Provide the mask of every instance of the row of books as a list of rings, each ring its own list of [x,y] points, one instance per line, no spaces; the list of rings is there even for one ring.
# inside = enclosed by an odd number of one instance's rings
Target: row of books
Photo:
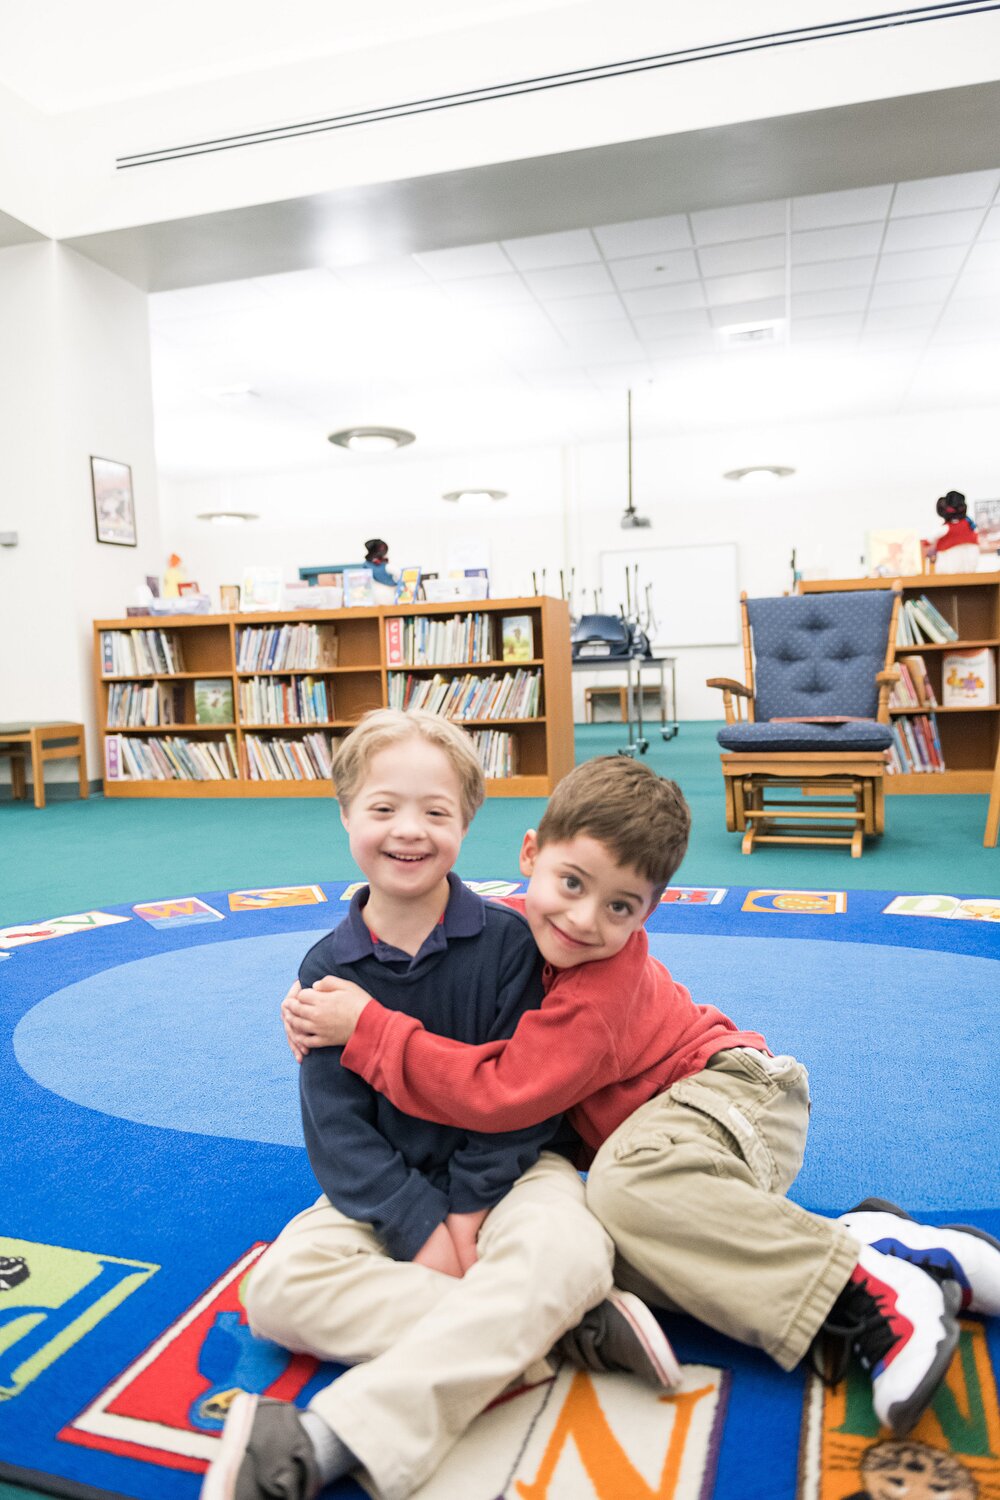
[[[931,714],[901,716],[894,720],[892,727],[893,743],[888,752],[888,768],[890,772],[909,774],[927,772],[942,772],[946,769],[935,716]]]
[[[298,739],[245,735],[243,742],[246,751],[249,779],[259,781],[292,781],[330,779],[332,775],[332,748],[330,735],[315,732]]]
[[[239,683],[239,703],[242,722],[257,724],[280,724],[325,723],[333,717],[333,695],[325,680],[307,676],[286,681],[275,678],[252,678]]]
[[[897,633],[897,645],[919,645],[925,642],[941,644],[959,639],[958,631],[950,624],[925,595],[921,594],[918,598],[904,600],[899,611]]]
[[[493,730],[469,731],[476,754],[485,776],[492,779],[503,779],[517,774],[518,765],[516,737],[507,731]]]
[[[412,674],[390,673],[388,680],[388,706],[406,710],[420,709],[456,720],[509,719],[529,719],[539,716],[541,700],[541,679],[538,671],[520,669],[512,673],[480,675],[470,673],[448,677],[436,672],[431,678],[416,678]]]
[[[136,629],[126,631],[101,631],[102,671],[104,676],[148,675],[180,672],[185,669],[179,636],[156,628]]]
[[[923,658],[918,655],[912,655],[902,659],[898,659],[895,664],[900,674],[899,680],[893,686],[889,701],[891,707],[937,707],[937,700]]]
[[[273,670],[334,669],[338,660],[338,640],[335,626],[301,622],[267,627],[247,627],[237,632],[237,671],[242,672]]]
[[[231,780],[239,776],[235,739],[233,735],[214,741],[197,741],[175,736],[153,737],[140,739],[118,734],[108,734],[105,739],[105,772],[107,780],[187,780],[194,781]]]
[[[184,690],[182,685],[159,682],[146,685],[135,682],[115,682],[108,688],[107,727],[152,727],[184,722]]]
[[[386,640],[387,662],[390,667],[409,665],[490,661],[495,654],[492,637],[491,616],[479,612],[462,616],[456,615],[448,619],[439,619],[423,616],[405,618],[390,618],[386,620]]]

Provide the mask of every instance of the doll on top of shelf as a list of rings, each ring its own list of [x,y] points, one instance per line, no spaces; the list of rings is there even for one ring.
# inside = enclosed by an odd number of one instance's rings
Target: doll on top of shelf
[[[944,524],[935,537],[921,542],[924,555],[935,563],[936,572],[946,574],[972,572],[978,568],[980,556],[975,524],[968,518],[965,495],[952,490],[937,500],[936,509]]]

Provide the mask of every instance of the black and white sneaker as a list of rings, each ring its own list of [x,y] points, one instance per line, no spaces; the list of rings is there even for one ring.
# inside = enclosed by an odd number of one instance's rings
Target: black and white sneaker
[[[930,1403],[949,1365],[959,1338],[957,1316],[961,1302],[961,1288],[952,1280],[939,1282],[909,1261],[885,1255],[862,1243],[858,1263],[827,1317],[821,1335],[841,1346],[842,1360],[832,1379],[841,1379],[851,1352],[872,1380],[873,1406],[879,1421],[900,1437],[908,1433]]]
[[[637,1296],[615,1287],[605,1300],[587,1312],[578,1324],[559,1340],[556,1350],[574,1366],[596,1372],[623,1372],[635,1374],[646,1384],[663,1391],[679,1388],[683,1378],[681,1367],[666,1336],[654,1314]]]
[[[884,1199],[869,1198],[841,1216],[840,1220],[858,1240],[888,1255],[899,1257],[917,1265],[939,1281],[955,1280],[962,1289],[962,1309],[990,1316],[1000,1316],[1000,1241],[977,1227],[957,1224],[936,1226],[918,1222],[896,1205]]]

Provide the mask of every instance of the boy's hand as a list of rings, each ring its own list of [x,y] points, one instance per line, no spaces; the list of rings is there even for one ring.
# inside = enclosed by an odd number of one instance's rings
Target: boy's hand
[[[362,1010],[372,997],[355,983],[330,976],[318,980],[315,986],[305,989],[293,984],[282,1004],[282,1017],[293,1054],[297,1051],[304,1053],[312,1047],[343,1045],[350,1039]]]
[[[289,1008],[291,1002],[295,1001],[301,992],[301,985],[297,979],[289,989],[281,1004],[281,1016],[287,1040],[296,1062],[301,1063],[309,1048],[299,1029],[299,1023]]]
[[[479,1232],[489,1211],[485,1209],[480,1211],[449,1214],[445,1222],[451,1237],[463,1276],[478,1260],[477,1241]]]
[[[450,1233],[446,1223],[440,1223],[413,1258],[413,1264],[421,1265],[446,1275],[461,1278],[463,1271]]]

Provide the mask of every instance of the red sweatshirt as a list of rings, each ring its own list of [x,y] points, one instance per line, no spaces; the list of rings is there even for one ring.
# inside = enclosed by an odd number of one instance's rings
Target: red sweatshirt
[[[563,1110],[587,1146],[594,1150],[637,1108],[684,1077],[700,1071],[714,1053],[738,1046],[768,1051],[762,1035],[741,1031],[716,1007],[694,1004],[690,995],[649,952],[646,932],[640,929],[617,956],[560,971],[547,964],[543,972],[544,999],[539,1009],[524,1012],[511,1038],[473,1046],[428,1032],[413,1017],[369,1001],[341,1060],[405,1112],[443,1124],[488,1132],[520,1129]],[[523,897],[504,902],[523,912]]]

